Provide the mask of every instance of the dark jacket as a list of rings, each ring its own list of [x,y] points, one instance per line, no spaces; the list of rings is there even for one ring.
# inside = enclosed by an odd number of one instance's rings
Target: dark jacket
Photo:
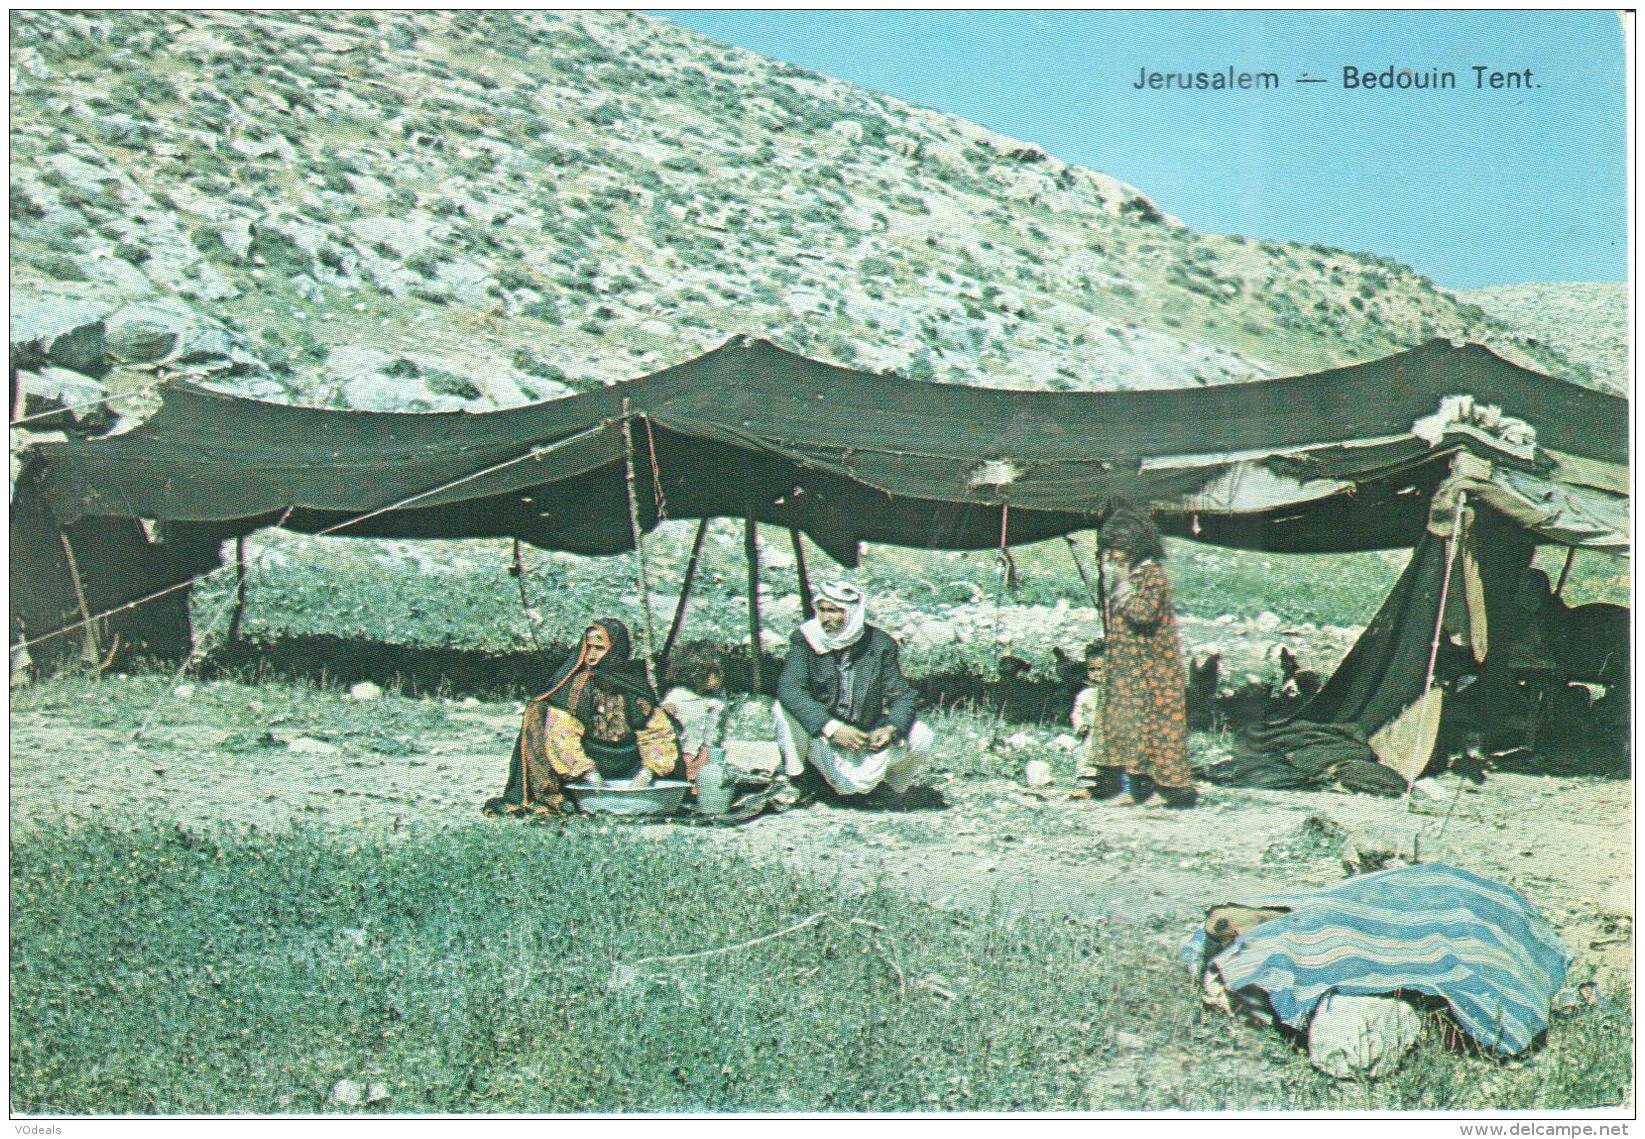
[[[839,654],[815,652],[800,631],[794,631],[778,685],[778,700],[812,737],[818,735],[829,719],[838,719],[866,732],[890,723],[905,740],[914,722],[915,693],[900,671],[897,643],[881,629],[867,624],[860,639],[843,653],[852,661],[852,691],[849,703],[858,711],[849,721],[834,710],[841,702]]]

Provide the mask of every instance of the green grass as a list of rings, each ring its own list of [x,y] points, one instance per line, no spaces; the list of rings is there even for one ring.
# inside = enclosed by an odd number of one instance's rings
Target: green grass
[[[411,562],[379,555],[377,543],[341,538],[289,543],[286,536],[272,536],[286,555],[280,565],[253,566],[245,628],[252,634],[328,633],[397,642],[504,650],[530,647],[516,581],[506,573],[511,560],[508,543],[421,543],[437,559],[445,547],[462,550],[467,566],[450,573],[424,574]],[[1173,541],[1168,565],[1180,610],[1194,615],[1252,617],[1269,610],[1287,621],[1348,625],[1366,622],[1396,577],[1405,555],[1362,554],[1329,556],[1255,554]],[[874,546],[857,569],[844,570],[807,542],[813,584],[838,575],[859,581],[877,602],[924,609],[965,603],[1051,605],[1062,599],[1079,608],[1091,604],[1065,543],[1060,539],[1016,549],[1019,583],[1016,592],[1003,588],[994,552],[955,553]],[[635,611],[637,597],[631,557],[573,558],[526,549],[526,596],[543,617],[540,627],[558,635],[595,613]],[[746,571],[735,524],[719,523],[702,557],[687,622],[688,638],[712,630],[733,645],[747,637],[739,600],[746,589]],[[658,595],[677,590],[690,544],[690,525],[668,524],[648,545],[650,579]],[[196,624],[203,629],[218,611],[232,578],[225,572],[196,592]],[[766,602],[796,594],[793,571],[765,566],[761,593]],[[788,551],[787,533],[767,529],[764,549]],[[1088,575],[1096,570],[1089,539],[1082,536],[1080,558]],[[672,613],[665,604],[655,614],[662,626]]]
[[[642,623],[632,555],[587,559],[525,548],[525,596],[538,619],[526,615],[507,541],[423,542],[416,545],[440,570],[429,573],[382,542],[339,537],[314,539],[272,533],[265,536],[278,556],[252,563],[243,632],[255,641],[325,635],[360,642],[483,653],[532,653],[569,644],[578,629],[594,615],[620,614],[639,636]],[[1170,539],[1167,565],[1179,613],[1199,618],[1249,620],[1269,612],[1286,625],[1361,627],[1375,613],[1409,557],[1405,551],[1332,555],[1288,555],[1233,550]],[[856,569],[843,569],[807,541],[812,583],[846,575],[869,590],[872,614],[898,610],[932,616],[966,604],[978,610],[1067,602],[1075,615],[1090,613],[1089,595],[1063,539],[1015,549],[1019,580],[1015,593],[1002,585],[997,555],[870,546]],[[740,653],[747,645],[746,572],[738,523],[716,522],[705,545],[683,631],[685,642],[705,641]],[[695,523],[670,522],[646,542],[656,636],[665,636]],[[942,641],[909,649],[904,666],[915,677],[960,673],[995,678],[1000,647],[988,636],[964,642]],[[1594,600],[1628,601],[1629,561],[1586,552],[1578,556],[1565,593],[1572,603]],[[224,631],[232,574],[224,571],[193,594],[196,637],[211,648]],[[785,635],[797,606],[795,573],[767,562],[761,575],[767,631]],[[766,556],[790,553],[785,531],[762,529]],[[1090,535],[1077,535],[1078,554],[1087,573],[1095,572]],[[1551,549],[1538,562],[1557,578],[1562,559]],[[1037,678],[1049,675],[1051,659],[1031,660]],[[1064,647],[1075,652],[1084,635],[1070,628]],[[773,615],[786,599],[788,617]]]
[[[1631,1082],[1628,1018],[1591,1012],[1557,1025],[1546,1050],[1519,1066],[1448,1052],[1431,1038],[1398,1075],[1373,1085],[1333,1084],[1278,1035],[1204,1011],[1189,991],[1171,950],[1186,929],[1081,925],[1063,919],[945,912],[882,889],[852,891],[778,869],[729,861],[701,835],[677,827],[658,833],[575,820],[562,826],[481,825],[438,833],[112,831],[95,827],[14,841],[11,850],[11,1111],[16,1113],[312,1113],[341,1110],[327,1099],[338,1079],[384,1084],[388,1097],[367,1110],[396,1112],[775,1111],[1560,1108],[1620,1102]],[[826,917],[753,947],[680,962],[643,960],[731,946],[789,928],[817,913]]]

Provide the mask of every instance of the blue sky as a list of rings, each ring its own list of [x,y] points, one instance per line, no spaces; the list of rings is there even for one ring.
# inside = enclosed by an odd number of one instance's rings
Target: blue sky
[[[1613,12],[1451,12],[707,11],[657,13],[716,39],[916,103],[967,118],[1133,184],[1196,230],[1326,244],[1395,257],[1451,288],[1538,281],[1624,280],[1627,276],[1624,55],[1620,21]],[[1189,92],[1135,89],[1141,71],[1221,71],[1228,67],[1279,74],[1278,91]],[[1379,73],[1390,67],[1454,72],[1457,88],[1443,91],[1346,91],[1343,66]],[[1474,66],[1533,73],[1531,88],[1476,89]],[[1326,84],[1297,84],[1302,75],[1327,78]]]

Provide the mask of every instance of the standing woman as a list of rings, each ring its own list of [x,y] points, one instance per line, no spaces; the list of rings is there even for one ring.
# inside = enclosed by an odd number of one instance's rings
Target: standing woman
[[[1140,805],[1157,793],[1166,807],[1190,808],[1197,797],[1187,759],[1185,676],[1169,583],[1161,565],[1165,552],[1159,532],[1147,515],[1124,507],[1112,514],[1101,530],[1105,570],[1113,583],[1107,598],[1107,698],[1104,703],[1107,755],[1092,795],[1120,805]]]

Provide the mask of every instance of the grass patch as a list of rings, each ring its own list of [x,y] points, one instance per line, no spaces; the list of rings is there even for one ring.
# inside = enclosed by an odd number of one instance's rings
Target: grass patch
[[[508,650],[531,646],[506,543],[419,543],[427,563],[359,539],[306,539],[271,533],[280,557],[253,571],[245,627],[248,633],[274,635],[325,633],[403,643]],[[1402,568],[1406,554],[1284,555],[1233,551],[1172,540],[1169,568],[1180,612],[1210,618],[1226,614],[1243,619],[1271,611],[1287,622],[1354,625],[1368,621]],[[1053,605],[1061,599],[1087,609],[1090,603],[1066,544],[1060,539],[1017,548],[1018,588],[1003,588],[996,555],[870,547],[859,567],[846,571],[807,543],[813,581],[844,575],[863,584],[881,611],[894,606],[930,610],[943,604]],[[638,618],[632,564],[628,558],[577,558],[526,549],[526,594],[541,617],[539,635],[575,627],[591,614],[619,612]],[[742,595],[747,581],[737,526],[717,522],[703,555],[688,616],[687,638],[709,629],[732,645],[746,640]],[[683,574],[693,523],[667,523],[647,543],[650,578],[660,598],[671,596]],[[196,592],[197,627],[206,628],[232,583],[225,573]],[[767,564],[762,573],[763,603],[795,597],[794,573]],[[786,537],[767,530],[762,549],[787,553]],[[1087,574],[1096,572],[1088,538],[1079,552]],[[930,667],[965,667],[959,655]],[[667,603],[657,609],[658,622],[667,622]]]
[[[86,829],[13,842],[11,1110],[21,1113],[310,1113],[341,1110],[327,1098],[338,1079],[382,1084],[386,1096],[367,1110],[413,1112],[968,1110],[1302,1108],[1553,1108],[1615,1102],[1628,1085],[1629,1023],[1595,1013],[1558,1027],[1547,1050],[1520,1068],[1445,1052],[1430,1041],[1402,1075],[1370,1087],[1340,1086],[1318,1075],[1277,1035],[1212,1016],[1197,1005],[1166,948],[1183,930],[1080,926],[1065,920],[948,913],[881,889],[853,892],[770,867],[730,867],[701,834],[573,821],[562,826],[496,825],[407,834]],[[791,927],[816,913],[828,916],[750,949],[671,963],[642,960],[730,946]]]

